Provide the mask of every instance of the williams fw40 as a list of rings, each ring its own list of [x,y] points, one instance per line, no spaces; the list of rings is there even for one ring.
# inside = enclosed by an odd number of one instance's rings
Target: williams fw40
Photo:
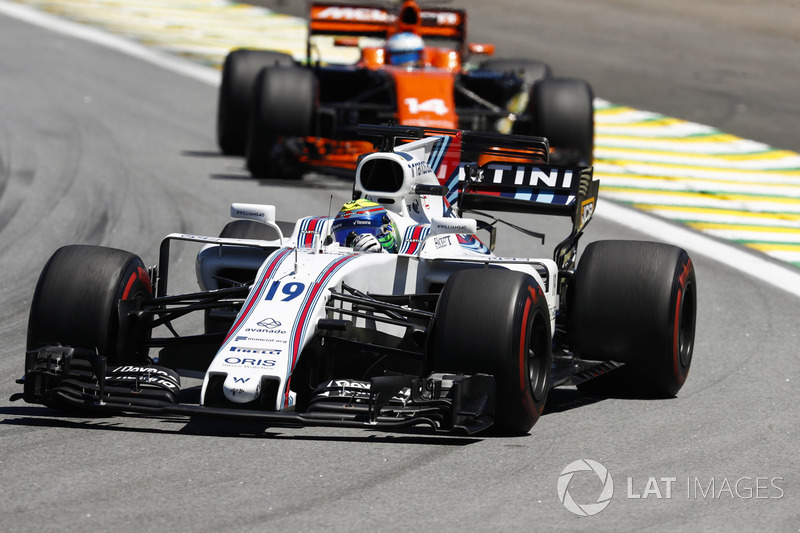
[[[666,244],[620,240],[591,242],[578,257],[578,242],[595,209],[599,185],[589,167],[551,166],[546,138],[396,126],[362,126],[361,133],[376,140],[377,150],[359,160],[352,198],[336,216],[306,216],[290,225],[277,222],[274,205],[233,204],[231,221],[217,237],[171,233],[162,242],[158,264],[148,269],[137,256],[121,250],[90,246],[67,246],[56,251],[43,269],[31,304],[23,391],[14,397],[60,409],[254,419],[269,425],[325,425],[390,430],[425,424],[437,431],[475,433],[492,427],[502,434],[526,434],[537,421],[552,387],[571,386],[600,393],[661,397],[676,395],[690,371],[695,328],[696,282],[692,262],[684,250]],[[561,217],[570,231],[548,257],[503,257],[492,251],[501,222],[539,241],[544,236],[494,216],[502,212]],[[171,294],[168,288],[170,253],[177,246],[197,246],[197,293]],[[183,319],[200,313],[205,330],[184,333]],[[202,378],[191,396],[179,384],[188,375]]]
[[[594,139],[593,91],[585,79],[554,77],[548,64],[531,58],[494,58],[494,45],[467,42],[467,11],[460,9],[422,7],[414,0],[405,0],[388,9],[385,4],[309,2],[306,56],[300,59],[276,50],[235,49],[225,57],[219,94],[216,135],[222,153],[245,156],[248,170],[256,177],[279,179],[296,178],[311,170],[344,175],[352,179],[358,157],[373,148],[356,133],[358,125],[394,122],[407,125],[543,136],[548,138],[554,159],[563,164],[591,165]],[[323,57],[324,50],[344,51],[348,57]]]

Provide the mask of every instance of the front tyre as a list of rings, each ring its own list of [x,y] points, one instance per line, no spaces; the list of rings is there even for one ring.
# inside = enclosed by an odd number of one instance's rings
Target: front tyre
[[[500,433],[523,434],[529,431],[541,415],[550,386],[550,370],[552,363],[551,330],[548,306],[541,288],[534,278],[524,273],[502,269],[482,270],[459,271],[450,277],[442,290],[437,307],[434,330],[432,335],[430,369],[436,371],[459,373],[488,373],[494,376],[496,388],[495,427]]]
[[[141,259],[135,255],[121,250],[96,246],[72,245],[58,249],[44,267],[37,284],[32,301],[27,334],[27,349],[32,350],[43,346],[58,344],[95,350],[100,354],[106,356],[110,365],[148,362],[148,348],[136,338],[132,338],[128,331],[121,331],[118,304],[120,300],[152,298],[152,287],[148,273]],[[141,334],[149,335],[149,329],[145,326]]]
[[[695,332],[696,310],[696,278],[692,261],[683,249],[662,243],[635,241],[599,241],[589,244],[583,254],[574,278],[570,285],[569,316],[569,347],[584,360],[614,360],[627,364],[605,376],[588,382],[582,389],[594,392],[608,392],[651,397],[673,397],[685,383],[691,365]]]

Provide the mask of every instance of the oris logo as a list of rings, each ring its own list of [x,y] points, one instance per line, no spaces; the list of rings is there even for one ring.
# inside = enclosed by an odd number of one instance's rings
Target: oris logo
[[[247,367],[273,367],[276,365],[276,361],[272,360],[256,358],[243,358],[231,356],[224,359],[224,363],[228,365],[239,365]]]

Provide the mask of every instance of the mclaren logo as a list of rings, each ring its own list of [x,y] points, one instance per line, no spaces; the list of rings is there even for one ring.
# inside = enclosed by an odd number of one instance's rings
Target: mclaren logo
[[[368,8],[331,6],[319,11],[316,15],[316,19],[357,21],[362,22],[384,22],[388,21],[389,17],[388,13],[380,9]]]

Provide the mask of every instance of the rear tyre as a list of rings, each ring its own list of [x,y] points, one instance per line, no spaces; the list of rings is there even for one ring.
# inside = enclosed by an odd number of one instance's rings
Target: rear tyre
[[[247,168],[254,176],[267,178],[284,179],[299,178],[303,173],[296,162],[279,142],[281,138],[309,136],[312,132],[315,113],[318,82],[314,74],[310,69],[295,67],[270,67],[262,70],[256,77],[250,126],[247,141],[246,156]]]
[[[533,87],[527,113],[532,117],[532,129],[529,134],[546,137],[555,151],[552,159],[554,163],[567,165],[588,166],[592,164],[594,144],[594,125],[593,92],[590,85],[585,80],[561,78],[549,78],[537,82]]]
[[[495,427],[500,433],[523,434],[529,431],[541,415],[550,386],[550,370],[552,363],[552,354],[549,312],[545,297],[538,283],[528,274],[502,269],[461,271],[452,275],[444,286],[437,306],[434,331],[432,336],[430,369],[434,371],[461,373],[486,373],[494,375],[496,387]]]
[[[584,252],[570,287],[569,310],[570,347],[581,358],[591,360],[613,360],[626,363],[623,367],[595,380],[590,381],[580,388],[585,391],[604,392],[651,397],[672,397],[678,392],[686,380],[691,364],[695,331],[696,309],[696,279],[692,261],[683,249],[662,243],[631,241],[598,241],[590,244]]]
[[[253,90],[256,77],[260,70],[268,66],[290,66],[295,63],[290,55],[278,52],[242,49],[230,52],[224,62],[218,103],[217,130],[218,143],[223,153],[231,155],[244,155],[249,125]]]
[[[129,331],[121,331],[117,305],[120,300],[152,298],[152,288],[149,276],[141,259],[133,254],[120,250],[94,246],[75,245],[62,247],[54,253],[42,271],[33,296],[27,331],[27,349],[32,350],[42,346],[58,344],[95,350],[107,357],[109,365],[148,362],[148,348],[140,341],[144,338],[132,338]],[[143,335],[150,336],[147,326],[141,329]]]

